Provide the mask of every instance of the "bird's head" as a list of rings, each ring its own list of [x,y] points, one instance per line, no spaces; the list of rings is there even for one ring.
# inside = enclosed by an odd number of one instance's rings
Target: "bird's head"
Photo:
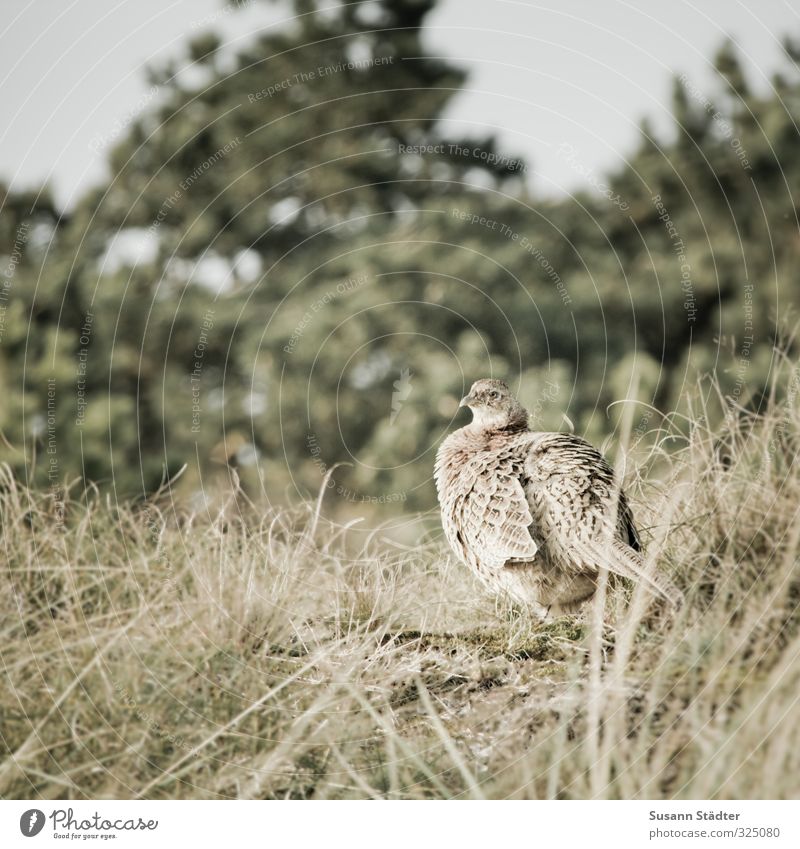
[[[473,414],[473,424],[483,428],[498,429],[512,427],[527,427],[528,413],[512,393],[508,386],[504,381],[492,379],[482,379],[474,382],[468,394],[460,402],[460,407],[469,407]]]

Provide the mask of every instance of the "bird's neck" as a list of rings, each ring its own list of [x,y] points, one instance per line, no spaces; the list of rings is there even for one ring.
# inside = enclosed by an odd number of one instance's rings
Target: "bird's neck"
[[[493,411],[478,410],[473,413],[473,420],[470,426],[475,431],[501,433],[514,433],[528,428],[528,412],[521,407],[517,410],[512,410],[511,412],[497,413]]]
[[[527,419],[527,415],[523,418],[505,419],[498,421],[483,422],[475,421],[463,429],[471,436],[483,440],[490,440],[497,437],[512,436],[529,430]]]
[[[508,416],[508,422],[503,429],[508,432],[515,433],[520,431],[529,430],[529,415],[526,409],[520,407]]]

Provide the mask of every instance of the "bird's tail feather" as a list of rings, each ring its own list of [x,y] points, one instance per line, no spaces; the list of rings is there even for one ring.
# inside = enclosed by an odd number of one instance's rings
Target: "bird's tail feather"
[[[664,598],[677,608],[681,607],[684,601],[683,594],[665,576],[650,574],[647,569],[644,560],[638,552],[617,538],[613,538],[606,546],[599,542],[591,547],[591,551],[586,552],[587,559],[591,559],[597,567],[605,569],[610,572],[637,582],[642,582],[654,593]]]

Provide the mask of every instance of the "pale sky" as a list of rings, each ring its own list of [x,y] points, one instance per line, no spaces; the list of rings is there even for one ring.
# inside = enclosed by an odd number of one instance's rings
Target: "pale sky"
[[[658,128],[669,129],[670,72],[686,73],[694,85],[714,93],[710,59],[726,34],[736,39],[755,85],[766,90],[771,73],[787,64],[779,42],[784,34],[800,37],[800,0],[761,0],[747,4],[738,0],[630,0],[549,0],[443,0],[428,20],[427,44],[431,54],[445,55],[470,69],[466,88],[452,104],[441,130],[446,134],[498,135],[505,152],[526,157],[535,189],[556,196],[586,183],[580,171],[600,173],[622,161],[633,145],[638,121],[647,114]],[[0,38],[4,61],[0,81],[5,122],[0,134],[0,177],[21,188],[49,179],[60,202],[68,206],[79,192],[104,176],[103,148],[130,116],[153,100],[142,68],[180,55],[187,38],[212,26],[231,50],[246,43],[250,35],[287,17],[285,7],[258,2],[241,12],[218,0],[19,0],[7,14]],[[565,141],[577,151],[570,162],[557,151]]]

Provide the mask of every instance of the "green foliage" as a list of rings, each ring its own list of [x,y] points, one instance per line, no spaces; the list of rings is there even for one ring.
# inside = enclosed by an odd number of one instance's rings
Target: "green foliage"
[[[486,373],[510,378],[543,427],[562,427],[565,414],[579,431],[600,440],[614,428],[607,409],[639,380],[639,400],[664,411],[681,405],[686,384],[701,370],[715,370],[735,405],[758,405],[768,380],[779,323],[795,298],[799,248],[794,187],[800,184],[800,162],[795,155],[800,104],[797,69],[788,70],[775,97],[751,92],[730,44],[716,57],[720,80],[713,104],[695,80],[675,80],[675,137],[656,139],[647,127],[624,166],[576,196],[553,202],[532,195],[517,153],[500,151],[493,139],[448,138],[440,119],[466,78],[463,69],[428,55],[422,22],[433,1],[384,0],[367,13],[358,2],[318,15],[312,2],[295,4],[301,14],[290,28],[268,30],[232,56],[212,33],[198,35],[187,48],[186,69],[151,69],[160,94],[108,153],[111,177],[63,216],[45,195],[6,195],[0,250],[14,260],[0,343],[0,386],[4,393],[0,455],[22,477],[45,486],[82,477],[112,487],[118,495],[142,494],[188,465],[180,483],[187,493],[211,492],[236,469],[248,492],[280,501],[317,492],[325,470],[342,461],[331,486],[343,515],[374,502],[418,508],[432,505],[430,470],[435,446],[453,422],[466,384]]]

